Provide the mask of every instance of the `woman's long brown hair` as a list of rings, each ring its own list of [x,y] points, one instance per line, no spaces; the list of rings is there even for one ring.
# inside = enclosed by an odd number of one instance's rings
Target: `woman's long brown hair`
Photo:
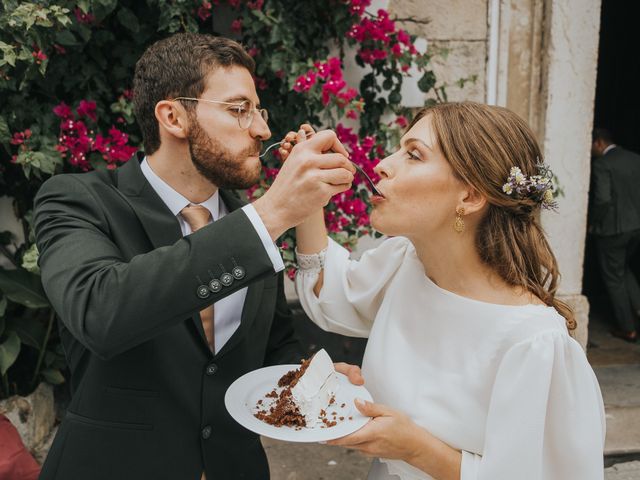
[[[537,164],[543,161],[542,153],[531,129],[518,115],[504,108],[469,102],[439,104],[422,109],[416,116],[409,127],[425,116],[429,115],[440,148],[458,178],[478,191],[487,198],[489,207],[478,228],[476,239],[476,246],[482,260],[491,267],[510,285],[522,288],[540,298],[546,305],[554,307],[565,319],[568,330],[576,329],[576,322],[571,307],[555,297],[560,277],[557,262],[540,224],[538,213],[540,204],[531,199],[517,199],[504,193],[501,187],[506,183],[512,167],[518,166],[526,176],[539,174]]]

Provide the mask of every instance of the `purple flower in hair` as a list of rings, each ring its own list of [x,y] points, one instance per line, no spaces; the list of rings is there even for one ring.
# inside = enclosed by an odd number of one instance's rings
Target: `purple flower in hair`
[[[555,200],[554,195],[553,174],[549,166],[538,162],[536,165],[539,171],[538,175],[529,176],[525,176],[519,167],[515,166],[511,168],[507,181],[502,188],[503,192],[516,199],[530,199],[540,204],[542,208],[555,211],[558,206]]]

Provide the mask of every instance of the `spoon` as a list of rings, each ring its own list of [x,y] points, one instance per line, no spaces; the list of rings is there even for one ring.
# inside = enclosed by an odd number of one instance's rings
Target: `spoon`
[[[375,183],[363,169],[357,164],[351,161],[352,164],[356,169],[364,178],[368,184],[372,193],[380,197],[384,197],[381,192],[377,188]],[[263,153],[259,155],[259,159],[263,157],[272,149],[286,142],[283,140],[269,145]]]

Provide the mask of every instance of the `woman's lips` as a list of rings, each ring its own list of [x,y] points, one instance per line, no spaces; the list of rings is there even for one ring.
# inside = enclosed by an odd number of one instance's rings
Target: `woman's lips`
[[[377,204],[385,200],[385,197],[373,194],[370,198],[371,203],[373,204]]]

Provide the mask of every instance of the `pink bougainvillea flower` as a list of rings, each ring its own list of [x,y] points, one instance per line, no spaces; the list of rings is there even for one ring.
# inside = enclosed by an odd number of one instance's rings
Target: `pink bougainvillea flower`
[[[242,19],[235,19],[231,24],[231,30],[235,33],[240,34],[242,31]]]
[[[62,119],[68,119],[73,117],[73,113],[71,109],[68,105],[63,102],[62,102],[52,109],[54,114]]]
[[[258,10],[262,9],[264,2],[264,0],[254,0],[252,1],[248,1],[247,3],[247,7],[254,10]]]
[[[406,128],[408,124],[408,121],[406,117],[401,115],[396,118],[395,123],[401,128]]]
[[[401,43],[408,46],[411,45],[411,39],[408,33],[404,30],[398,30],[397,35],[397,40]]]
[[[40,64],[48,58],[46,54],[39,49],[37,48],[32,52],[32,56],[35,60],[36,64]]]
[[[94,22],[95,18],[91,13],[85,13],[78,7],[74,9],[74,13],[76,18],[79,23],[88,24]]]
[[[212,14],[211,9],[212,11],[212,5],[211,3],[207,1],[203,1],[201,5],[199,7],[197,11],[197,15],[198,17],[201,21],[205,21],[209,18],[210,18]]]
[[[371,5],[371,0],[350,0],[350,5],[349,10],[352,15],[356,15],[361,16],[364,12],[367,7]]]
[[[305,92],[311,89],[315,85],[317,77],[316,73],[312,69],[308,72],[298,77],[294,83],[293,90],[297,92]]]
[[[96,115],[96,102],[94,101],[81,100],[76,110],[79,117],[87,117],[91,119],[91,120],[95,122],[97,118]]]
[[[330,80],[322,86],[322,103],[326,106],[330,101],[331,96],[337,95],[342,88],[346,86],[346,82],[341,79],[337,80]]]

